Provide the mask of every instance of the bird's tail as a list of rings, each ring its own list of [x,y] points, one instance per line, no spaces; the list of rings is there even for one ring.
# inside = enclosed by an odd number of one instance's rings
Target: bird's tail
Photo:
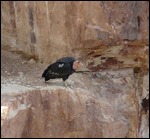
[[[43,72],[42,77],[46,79],[48,78],[48,73],[50,69],[50,67],[49,67]]]
[[[45,81],[49,80],[48,71],[48,69],[47,69],[43,72],[42,77],[45,78]]]
[[[46,78],[45,77],[47,73],[47,70],[45,70],[42,75],[42,77]]]

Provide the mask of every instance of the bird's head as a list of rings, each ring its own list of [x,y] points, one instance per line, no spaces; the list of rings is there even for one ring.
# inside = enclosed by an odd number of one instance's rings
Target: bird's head
[[[73,69],[76,70],[80,69],[80,66],[81,68],[83,64],[78,60],[74,61],[73,65]]]

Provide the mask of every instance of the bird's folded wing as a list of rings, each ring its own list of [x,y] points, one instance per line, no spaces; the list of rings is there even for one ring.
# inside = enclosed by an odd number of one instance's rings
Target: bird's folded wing
[[[63,76],[67,74],[71,69],[70,65],[66,62],[57,62],[53,64],[52,64],[50,69],[48,70],[48,74],[52,76],[52,75],[55,76]]]

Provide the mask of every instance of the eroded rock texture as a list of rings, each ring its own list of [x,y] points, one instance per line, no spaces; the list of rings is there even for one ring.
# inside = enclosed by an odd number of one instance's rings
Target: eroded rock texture
[[[145,138],[149,137],[149,67],[149,1],[114,1],[88,2],[80,1],[76,2],[40,1],[1,1],[1,28],[2,48],[6,48],[2,53],[2,63],[1,67],[2,75],[2,90],[1,117],[2,137],[100,137],[139,138],[137,137]],[[64,88],[59,80],[53,81],[46,85],[40,77],[43,71],[47,65],[43,66],[40,62],[47,63],[53,62],[63,56],[71,56],[81,59],[86,67],[90,72],[83,74],[73,74],[68,81],[74,84],[73,88]],[[18,56],[17,53],[22,53],[23,57]],[[28,59],[21,59],[24,57]],[[13,55],[9,51],[11,50]]]
[[[68,55],[72,55],[79,58],[79,52],[83,49],[92,49],[98,47],[102,45],[107,46],[120,45],[123,40],[138,41],[137,45],[139,45],[141,42],[144,46],[148,44],[149,18],[149,1],[113,2],[114,1],[106,2],[81,2],[83,1],[75,2],[17,2],[13,1],[11,2],[2,2],[2,12],[1,16],[2,20],[2,44],[7,45],[11,45],[11,47],[16,47],[29,54],[34,55],[41,61],[47,62],[51,62],[63,56]]]
[[[42,81],[38,81],[39,87],[38,85],[34,86],[30,84],[32,86],[23,85],[25,86],[7,83],[2,85],[2,137],[105,137],[124,137],[128,137],[126,138],[135,137],[149,137],[149,126],[148,122],[149,110],[145,111],[146,107],[141,104],[143,100],[140,98],[144,98],[148,93],[149,88],[147,80],[148,80],[148,76],[144,76],[143,84],[145,87],[141,86],[140,88],[134,86],[140,83],[134,78],[133,69],[123,69],[125,70],[120,70],[97,73],[92,75],[73,75],[67,82],[73,82],[74,84],[73,88],[66,88],[59,85],[59,81],[55,81],[47,85],[47,88]],[[141,92],[141,88],[147,89]]]

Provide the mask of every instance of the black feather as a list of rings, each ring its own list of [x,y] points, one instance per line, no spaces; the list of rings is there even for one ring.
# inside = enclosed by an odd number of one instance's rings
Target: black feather
[[[58,60],[54,63],[53,63],[46,68],[42,75],[43,78],[44,76],[45,80],[46,81],[50,80],[49,79],[62,78],[64,82],[66,80],[67,80],[69,76],[75,72],[76,71],[72,68],[73,66],[73,62],[76,60],[72,57],[64,57]]]

